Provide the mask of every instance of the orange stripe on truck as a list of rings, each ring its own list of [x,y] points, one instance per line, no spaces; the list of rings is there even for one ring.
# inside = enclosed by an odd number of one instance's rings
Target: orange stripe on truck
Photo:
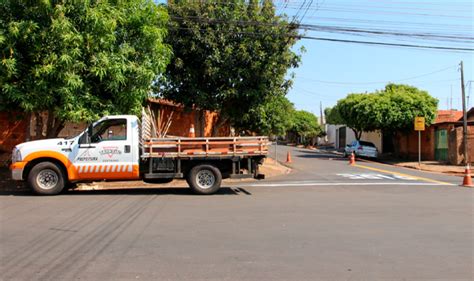
[[[119,167],[107,165],[87,166],[74,166],[72,162],[64,155],[55,151],[39,151],[27,155],[23,161],[11,165],[11,168],[17,169],[24,168],[27,163],[36,159],[43,158],[51,158],[60,161],[66,168],[69,180],[73,181],[83,179],[97,180],[106,179],[139,179],[139,165],[133,165],[130,173],[128,167],[128,166],[123,165]]]
[[[83,172],[79,174],[79,179],[95,180],[110,179],[139,179],[139,165],[93,165],[87,166],[83,166],[77,167],[78,170]]]

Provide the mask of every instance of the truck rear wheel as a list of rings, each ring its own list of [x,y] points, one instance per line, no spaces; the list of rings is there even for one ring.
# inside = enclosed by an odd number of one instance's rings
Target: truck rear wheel
[[[220,187],[222,178],[221,172],[215,166],[207,164],[201,164],[203,165],[198,165],[192,168],[187,177],[187,181],[189,185],[195,193],[200,194],[204,194],[204,195],[216,193]]]
[[[35,193],[43,195],[55,195],[61,192],[65,186],[65,177],[61,168],[57,165],[51,162],[42,162],[37,164],[33,167],[28,175],[27,181],[29,186]]]

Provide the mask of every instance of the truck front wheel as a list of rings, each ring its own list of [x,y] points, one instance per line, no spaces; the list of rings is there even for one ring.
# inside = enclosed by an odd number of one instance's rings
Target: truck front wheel
[[[188,175],[187,180],[188,183],[194,192],[198,194],[204,194],[204,195],[216,193],[220,187],[222,178],[221,172],[215,166],[206,164],[201,164],[203,165],[198,165],[192,168]]]
[[[28,175],[28,184],[33,191],[38,194],[45,195],[55,195],[61,192],[65,186],[65,178],[62,171],[60,167],[55,164],[51,162],[42,162],[37,164],[33,167]]]

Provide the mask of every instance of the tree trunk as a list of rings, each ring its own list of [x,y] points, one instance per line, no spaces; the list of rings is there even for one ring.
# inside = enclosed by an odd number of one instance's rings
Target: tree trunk
[[[56,116],[55,118],[54,112],[52,110],[48,110],[47,121],[46,139],[47,138],[56,138],[60,132],[64,127],[64,121],[59,120]]]
[[[394,157],[399,158],[400,156],[400,134],[398,132],[394,132],[393,135],[393,149]]]
[[[30,141],[31,139],[31,129],[32,117],[32,113],[30,112],[28,112],[25,119],[26,119],[27,124],[26,122],[25,135],[25,141]]]
[[[226,123],[227,119],[228,118],[223,117],[220,115],[219,114],[218,120],[214,126],[213,125],[212,134],[213,137],[217,137],[219,133],[219,129]]]
[[[44,138],[43,133],[43,119],[40,112],[36,112],[34,113],[36,122],[35,127],[35,139],[40,139]]]
[[[47,114],[46,129],[46,138],[51,138],[53,132],[52,132],[54,125],[54,123],[55,119],[54,114],[52,110],[48,110]]]
[[[359,131],[355,129],[350,128],[353,130],[353,131],[355,135],[357,141],[361,141],[360,140],[362,134],[362,131]]]

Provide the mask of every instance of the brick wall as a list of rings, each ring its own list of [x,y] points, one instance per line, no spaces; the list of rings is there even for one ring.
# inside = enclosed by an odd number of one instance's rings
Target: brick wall
[[[11,152],[14,146],[20,143],[25,141],[26,135],[27,122],[24,114],[17,112],[0,112],[0,152]]]
[[[396,139],[395,144],[396,148],[395,149],[398,153],[400,157],[405,158],[412,160],[418,159],[418,131],[412,131],[408,133],[398,133]],[[434,128],[429,126],[426,130],[421,132],[421,156],[422,160],[434,160],[435,157],[434,152],[434,143],[435,141]]]
[[[157,122],[158,130],[162,130],[166,126],[166,122],[170,119],[172,113],[171,124],[166,135],[177,136],[188,136],[191,124],[194,125],[196,137],[208,137],[212,136],[212,131],[218,120],[218,113],[202,110],[190,110],[180,106],[168,103],[153,102],[150,106],[157,120]],[[230,132],[230,127],[227,123],[219,129],[218,136],[229,136]],[[158,122],[159,119],[162,122]]]
[[[451,129],[448,133],[449,148],[448,151],[448,157],[450,164],[459,165],[464,162],[464,156],[463,133],[463,128],[462,126]],[[474,126],[468,126],[467,134],[468,150],[468,154],[469,162],[474,164]]]

